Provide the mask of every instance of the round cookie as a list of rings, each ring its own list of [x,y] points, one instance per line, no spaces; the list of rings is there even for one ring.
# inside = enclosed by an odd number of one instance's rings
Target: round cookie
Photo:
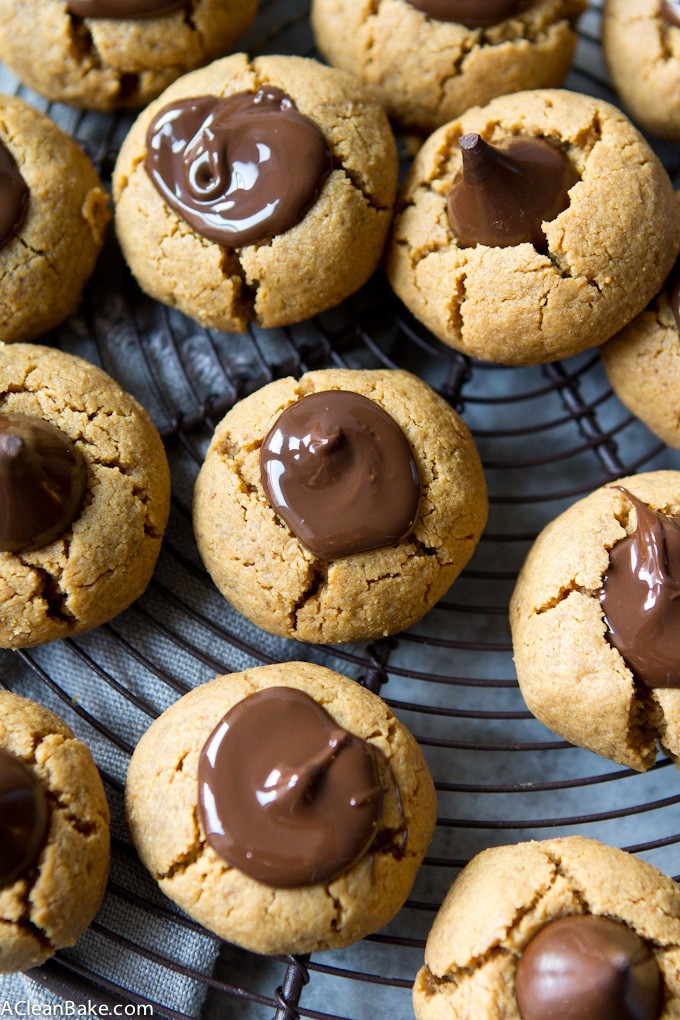
[[[3,210],[0,227],[0,341],[32,340],[59,324],[72,312],[93,269],[110,215],[103,186],[91,163],[80,147],[47,117],[16,97],[0,96],[0,158]],[[7,219],[6,202],[21,202],[14,217]],[[23,193],[17,201],[17,188]]]
[[[655,764],[657,741],[673,760],[680,759],[680,689],[672,686],[660,687],[637,650],[629,640],[629,620],[611,616],[609,595],[602,601],[615,572],[625,578],[621,557],[633,539],[640,544],[637,554],[644,600],[649,595],[653,609],[660,604],[658,629],[653,617],[646,630],[639,605],[640,591],[631,581],[623,591],[639,636],[662,656],[678,627],[673,620],[675,552],[667,532],[655,534],[644,507],[673,518],[680,513],[680,471],[659,471],[625,478],[601,488],[573,505],[545,528],[535,542],[520,573],[509,608],[517,676],[527,706],[541,722],[570,741],[636,770],[643,771]],[[669,568],[654,562],[655,550],[669,550]],[[641,510],[620,487],[641,502]]]
[[[602,41],[605,56],[614,85],[629,113],[646,131],[676,141],[680,140],[680,20],[671,21],[662,16],[663,0],[608,0],[604,8],[602,26]],[[670,10],[672,5],[668,3],[665,7]]]
[[[426,945],[425,964],[416,977],[413,996],[416,1020],[476,1020],[484,1016],[507,1020],[534,1020],[535,1016],[570,1017],[602,1016],[671,1020],[680,1008],[680,893],[675,882],[644,861],[594,840],[576,836],[490,848],[480,853],[459,873],[433,923]],[[550,924],[564,918],[580,927],[584,913],[609,922],[617,922],[624,937],[641,942],[640,952],[652,957],[652,966],[661,980],[662,1002],[646,1008],[638,1000],[636,1012],[624,1012],[621,1000],[610,1003],[610,1012],[566,1011],[567,994],[573,994],[577,1002],[604,958],[593,954],[580,970],[572,969],[576,982],[560,969],[562,960],[556,953],[545,968],[562,994],[555,1012],[529,1012],[525,1005],[521,1014],[515,992],[527,949],[537,933],[548,933]],[[614,966],[622,969],[618,976],[626,995],[632,984],[625,956],[616,952]],[[599,1009],[617,987],[606,973],[597,988]]]
[[[5,691],[0,691],[0,826],[9,826],[0,836],[0,974],[23,970],[40,965],[59,949],[73,945],[92,920],[104,896],[109,866],[109,811],[102,783],[89,750],[56,715],[34,702]],[[31,853],[20,853],[18,833],[36,835]],[[10,868],[16,859],[21,870]]]
[[[431,777],[416,742],[381,699],[341,675],[309,663],[295,662],[265,666],[218,678],[185,695],[150,727],[133,754],[127,779],[126,799],[129,828],[139,855],[164,892],[193,917],[222,938],[259,953],[303,953],[346,946],[387,923],[401,907],[410,890],[431,837],[435,820],[435,796]],[[376,757],[383,793],[382,808],[371,844],[351,867],[334,878],[286,887],[269,885],[228,864],[207,841],[198,802],[201,749],[226,713],[248,704],[248,698],[277,687],[286,693],[302,691],[324,708],[336,725],[366,742]],[[334,761],[326,760],[311,802],[314,806],[346,752],[337,752]],[[301,817],[291,808],[286,842],[295,854]],[[316,855],[322,865],[328,848],[318,827]],[[279,728],[269,725],[267,746],[279,740]],[[304,760],[310,752],[302,740],[293,741]],[[250,857],[258,864],[259,846],[253,842]],[[280,774],[287,775],[285,760],[276,758]],[[308,766],[296,764],[296,770],[303,776]],[[286,730],[288,716],[281,715]]]
[[[428,132],[453,119],[472,106],[481,105],[500,95],[535,88],[560,86],[568,71],[576,44],[575,22],[586,6],[584,0],[537,0],[512,15],[500,16],[495,24],[472,27],[426,14],[427,2],[413,4],[407,0],[313,0],[312,24],[318,48],[332,65],[354,73],[373,88],[389,114],[403,127]]]
[[[328,369],[274,382],[237,404],[218,425],[196,483],[194,499],[194,530],[203,561],[220,591],[239,611],[268,632],[308,642],[341,642],[361,640],[397,632],[419,620],[447,590],[472,555],[487,517],[487,496],[483,472],[474,442],[462,419],[424,383],[406,372]],[[305,546],[275,510],[263,487],[260,464],[262,444],[284,410],[313,394],[331,390],[363,395],[385,411],[408,439],[421,481],[420,510],[402,540],[338,558],[318,555]],[[356,497],[350,483],[335,490],[338,504],[364,507],[364,496]],[[409,480],[400,478],[394,484],[395,493]],[[392,498],[387,494],[382,505],[388,506]]]
[[[564,91],[547,90],[505,96],[439,129],[430,137],[416,157],[401,194],[387,251],[387,273],[394,290],[418,319],[443,342],[473,356],[506,364],[532,364],[555,360],[603,343],[635,316],[660,287],[676,257],[680,240],[680,219],[669,177],[645,141],[619,111],[598,99]],[[566,192],[567,208],[539,227],[545,243],[538,248],[528,241],[503,247],[486,244],[465,247],[451,228],[446,203],[462,162],[459,139],[476,134],[493,146],[512,144],[519,140],[543,139],[564,155],[580,180]],[[510,193],[500,211],[513,210]],[[611,202],[612,188],[618,195],[615,208]]]
[[[166,13],[154,14],[152,3],[132,2],[120,5],[91,0],[0,0],[0,57],[26,85],[49,98],[87,109],[109,111],[121,108],[142,108],[179,76],[228,52],[255,15],[258,0],[191,0],[187,3],[165,4]],[[84,11],[114,9],[149,8],[149,16],[133,18],[84,16]]]
[[[53,349],[25,344],[0,345],[0,475],[4,510],[0,537],[0,648],[28,647],[88,630],[115,616],[144,592],[154,568],[168,516],[170,488],[168,463],[159,435],[144,409],[102,370],[74,356]],[[32,484],[31,441],[26,441],[27,463],[18,465],[28,476],[14,475],[13,452],[18,440],[1,434],[9,416],[32,416],[55,427],[63,441],[75,448],[75,460],[84,462],[85,476],[84,494],[64,532],[37,547],[31,538],[44,541],[38,512],[50,489],[43,482]],[[21,526],[35,510],[34,535],[23,536]]]
[[[123,144],[114,173],[117,233],[130,268],[143,289],[154,298],[178,308],[208,328],[243,332],[251,320],[267,328],[298,322],[340,302],[368,279],[380,259],[392,212],[397,180],[397,152],[386,116],[361,83],[349,75],[300,57],[263,57],[252,60],[239,53],[180,79],[139,117]],[[145,157],[156,150],[147,143],[147,131],[164,107],[198,97],[242,98],[246,92],[256,105],[267,92],[283,95],[281,108],[291,101],[327,150],[316,199],[311,189],[306,213],[289,228],[255,241],[226,240],[219,243],[200,233],[162,197],[145,166]],[[276,143],[271,118],[262,139],[274,153],[274,169],[270,178],[261,164],[254,187],[239,192],[235,201],[256,202],[259,193],[265,208],[286,197],[310,168],[296,167],[297,141]],[[223,163],[229,144],[218,142],[212,183],[199,185],[221,202],[226,182],[236,174],[235,168]],[[202,152],[201,118],[188,135],[193,150]],[[245,160],[258,160],[246,134]],[[203,199],[192,183],[193,205],[206,208]],[[187,189],[183,178],[179,185],[171,185],[165,194]],[[228,212],[211,217],[224,225]]]

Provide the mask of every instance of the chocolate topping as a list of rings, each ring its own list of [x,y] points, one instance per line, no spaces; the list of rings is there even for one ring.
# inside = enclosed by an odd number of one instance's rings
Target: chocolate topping
[[[68,0],[67,9],[71,14],[84,18],[131,19],[153,18],[173,12],[186,6],[186,0]]]
[[[680,519],[657,513],[625,489],[621,488],[637,511],[637,526],[634,533],[618,542],[610,551],[609,564],[600,594],[609,641],[620,653],[639,681],[649,687],[680,687]]]
[[[258,881],[274,887],[288,888],[328,882],[349,869],[367,850],[373,840],[382,810],[382,796],[375,748],[341,728],[314,699],[296,689],[275,686],[246,697],[226,714],[204,745],[199,762],[199,809],[207,840],[220,857]]]
[[[0,414],[0,552],[28,551],[45,546],[65,532],[80,510],[86,487],[86,469],[83,459],[69,438],[56,427],[37,417],[17,414]]]
[[[580,179],[577,171],[560,149],[540,138],[511,138],[500,149],[486,142],[477,134],[465,134],[459,140],[462,157],[462,168],[455,178],[448,199],[448,216],[451,227],[461,244],[467,248],[480,244],[496,247],[506,247],[530,241],[539,251],[546,250],[547,244],[542,228],[543,222],[552,220],[569,205],[568,190]]]
[[[663,19],[669,24],[680,27],[680,0],[661,0],[660,13]]]
[[[19,171],[14,158],[4,143],[0,142],[0,247],[12,239],[19,231],[24,221],[28,209],[29,189]]]
[[[300,222],[318,197],[332,166],[332,157],[324,136],[310,120],[299,113],[292,99],[276,87],[266,86],[255,93],[241,92],[225,99],[209,96],[176,101],[160,110],[147,130],[146,170],[163,199],[202,236],[228,247],[241,247],[285,232]]]
[[[434,19],[442,21],[455,22],[470,28],[487,27],[522,13],[534,0],[408,0],[412,5]]]
[[[516,993],[522,1020],[652,1020],[657,1020],[662,1010],[662,984],[659,969],[649,948],[636,934],[622,923],[594,915],[581,915],[562,918],[548,924],[532,939],[520,960],[516,977]]]
[[[32,770],[20,759],[4,749],[0,749],[0,889],[9,886],[27,869],[34,864],[45,843],[48,829],[49,813],[45,791]]]
[[[261,452],[261,473],[263,486],[272,505],[304,546],[321,559],[334,559],[401,542],[410,533],[417,518],[420,498],[420,480],[418,467],[407,439],[395,421],[375,402],[357,393],[342,391],[325,391],[304,397],[286,409],[277,420],[264,441]]]

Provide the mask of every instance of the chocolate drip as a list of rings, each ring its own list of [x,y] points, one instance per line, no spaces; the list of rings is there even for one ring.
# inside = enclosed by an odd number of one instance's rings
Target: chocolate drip
[[[530,242],[540,251],[546,250],[547,244],[542,228],[543,222],[552,220],[569,205],[568,191],[579,179],[578,173],[560,149],[540,138],[511,138],[502,149],[485,142],[480,135],[471,133],[462,136],[459,141],[462,157],[462,168],[454,180],[447,204],[449,223],[459,242],[467,248],[480,244],[496,247],[505,247]]]
[[[183,8],[187,6],[187,0],[68,0],[67,9],[71,14],[84,18],[117,19],[143,19],[161,16]]]
[[[680,519],[655,512],[626,489],[621,489],[637,511],[637,526],[634,533],[618,542],[610,551],[609,564],[600,594],[609,641],[620,653],[638,680],[649,687],[680,687]]]
[[[242,92],[224,99],[210,96],[176,101],[160,110],[147,130],[146,170],[163,199],[201,235],[226,247],[239,247],[284,233],[300,222],[318,197],[332,166],[332,157],[324,136],[310,120],[299,113],[292,99],[275,86],[267,86],[254,93]]]
[[[523,12],[535,0],[408,0],[412,5],[435,20],[458,23],[470,28],[489,27]]]
[[[43,547],[64,533],[80,511],[86,487],[86,469],[83,459],[69,438],[57,428],[37,417],[17,414],[0,414],[0,551],[7,552],[27,551]]]
[[[28,207],[29,195],[29,189],[19,171],[13,156],[4,143],[0,142],[0,248],[12,239],[19,231],[25,219]]]
[[[680,27],[680,0],[661,0],[660,13],[663,19],[669,24],[675,26]]]
[[[648,946],[630,929],[620,922],[593,915],[579,915],[562,918],[546,925],[530,942],[520,959],[516,979],[516,993],[522,1020],[657,1020],[662,1010],[662,982],[658,966]]]
[[[4,749],[0,749],[0,889],[10,885],[35,863],[46,841],[49,819],[49,812],[45,791],[32,770],[20,759]]]
[[[263,486],[272,505],[304,546],[321,559],[334,559],[401,542],[411,531],[417,518],[420,498],[420,479],[417,465],[407,439],[395,421],[375,402],[359,394],[342,391],[325,391],[306,396],[286,409],[277,420],[264,441],[261,452],[261,473]]]
[[[383,808],[376,749],[343,729],[310,696],[296,689],[275,686],[246,697],[226,714],[204,745],[199,762],[199,811],[208,842],[220,857],[258,881],[273,887],[291,888],[330,881],[347,870],[365,854],[374,839]]]

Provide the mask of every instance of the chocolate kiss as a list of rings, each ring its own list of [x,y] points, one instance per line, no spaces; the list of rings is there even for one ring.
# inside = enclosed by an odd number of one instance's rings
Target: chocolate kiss
[[[0,749],[0,888],[9,886],[28,868],[34,863],[45,842],[49,819],[47,800],[44,789],[30,768],[20,759],[4,749]]]
[[[662,0],[660,8],[660,14],[665,21],[671,25],[680,27],[680,0]]]
[[[86,472],[84,461],[72,442],[63,432],[40,418],[18,414],[0,414],[0,551],[12,552],[33,550],[47,545],[66,531],[79,512],[85,492]]]
[[[184,0],[70,0],[67,4],[67,10],[72,14],[82,18],[127,19],[137,19],[159,17],[185,6]]]
[[[410,0],[411,4],[435,20],[458,23],[470,28],[489,27],[520,13],[528,7],[533,0]]]
[[[546,250],[547,244],[542,228],[543,222],[552,220],[569,205],[568,191],[579,179],[578,173],[562,151],[545,140],[536,138],[512,138],[502,150],[484,141],[479,134],[469,133],[459,139],[463,167],[454,180],[447,204],[450,226],[463,247],[472,247],[481,244],[493,247],[506,247],[530,242],[540,251]]]

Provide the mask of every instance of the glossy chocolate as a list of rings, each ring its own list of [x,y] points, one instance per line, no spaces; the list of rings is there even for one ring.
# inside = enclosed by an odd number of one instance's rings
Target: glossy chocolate
[[[507,247],[530,241],[539,251],[546,250],[547,244],[542,228],[543,222],[552,220],[569,205],[568,190],[580,179],[577,171],[560,149],[540,138],[511,138],[500,148],[487,143],[477,134],[465,134],[459,140],[463,166],[453,182],[447,204],[449,223],[459,242],[467,248],[480,244],[496,247]]]
[[[343,391],[325,391],[305,397],[288,407],[279,417],[265,439],[261,451],[261,474],[263,486],[272,505],[304,546],[321,559],[334,559],[398,543],[410,534],[417,518],[420,498],[420,478],[416,462],[407,439],[395,421],[375,402],[359,394]]]
[[[0,749],[0,889],[9,886],[35,863],[46,841],[49,819],[49,813],[46,795],[43,787],[31,769],[20,759],[4,749]]]
[[[610,551],[609,564],[600,594],[609,641],[620,653],[638,680],[650,688],[680,687],[680,519],[655,512],[625,489],[621,489],[636,509],[638,526],[633,534],[616,543]]]
[[[29,197],[29,189],[19,171],[14,158],[7,147],[0,140],[0,248],[12,239],[19,231],[25,219],[28,207]]]
[[[458,23],[470,28],[488,27],[519,14],[529,7],[533,0],[408,0],[412,5],[432,18],[436,20]]]
[[[255,93],[241,92],[225,99],[211,96],[176,101],[160,110],[147,130],[146,170],[162,198],[200,234],[222,245],[235,248],[280,235],[299,223],[318,197],[332,166],[332,157],[324,136],[310,120],[299,113],[292,99],[275,86],[266,86]]]
[[[680,27],[680,0],[661,0],[660,13],[663,19],[669,24],[675,26]]]
[[[376,749],[342,729],[317,702],[301,691],[277,686],[246,697],[225,715],[205,744],[199,759],[199,807],[202,824],[210,846],[228,863],[268,886],[290,888],[330,881],[347,870],[366,853],[375,836],[383,805]]]
[[[186,0],[68,0],[67,9],[71,14],[84,18],[127,19],[141,19],[158,17],[186,7]]]
[[[28,551],[45,546],[64,533],[79,513],[86,489],[86,468],[82,457],[69,438],[59,429],[37,417],[15,414],[0,414],[0,552]]]
[[[516,994],[522,1020],[658,1020],[662,1007],[662,984],[659,969],[649,948],[635,933],[622,923],[594,915],[580,915],[562,918],[548,924],[531,940],[520,960],[516,977]]]

